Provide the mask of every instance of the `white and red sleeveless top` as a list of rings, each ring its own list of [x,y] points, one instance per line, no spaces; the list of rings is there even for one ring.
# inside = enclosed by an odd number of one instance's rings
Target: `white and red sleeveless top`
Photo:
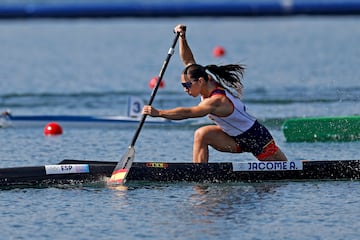
[[[247,113],[245,104],[238,98],[235,97],[230,93],[226,90],[222,88],[216,88],[210,95],[210,97],[214,95],[224,95],[230,100],[233,105],[233,112],[229,115],[225,117],[220,117],[213,114],[209,114],[209,118],[215,122],[224,132],[231,136],[237,136],[243,133],[253,126],[253,125],[256,120],[256,118]]]

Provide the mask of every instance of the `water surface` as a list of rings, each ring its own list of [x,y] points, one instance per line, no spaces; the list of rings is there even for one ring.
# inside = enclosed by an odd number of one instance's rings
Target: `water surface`
[[[359,114],[360,87],[359,82],[360,70],[358,66],[360,29],[358,17],[284,17],[280,18],[227,18],[215,20],[211,18],[147,19],[102,19],[7,21],[0,21],[0,50],[3,56],[0,60],[0,110],[9,109],[14,115],[37,114],[112,115],[125,113],[127,97],[132,94],[148,100],[151,92],[147,82],[158,74],[173,37],[172,28],[178,23],[186,23],[188,27],[188,39],[200,64],[241,62],[247,65],[244,98],[250,112],[262,120],[306,116],[342,116]],[[121,191],[100,185],[67,187],[63,186],[41,189],[17,189],[1,191],[1,231],[4,239],[220,239],[357,239],[359,232],[360,191],[358,181],[321,181],[299,182],[285,182],[200,184],[195,183],[134,185],[127,191]],[[0,167],[53,164],[65,159],[118,160],[127,149],[135,130],[118,128],[65,129],[63,135],[56,137],[45,137],[41,128],[0,128]],[[135,161],[157,161],[190,162],[194,127],[162,129],[144,126],[137,141]],[[278,123],[269,127],[277,142],[290,159],[330,160],[345,159],[357,159],[360,142],[286,143]],[[179,83],[182,64],[176,51],[165,74],[165,87],[158,92],[154,105],[163,108],[197,104],[199,100],[186,96]],[[221,153],[211,150],[211,161],[245,161],[255,159],[249,154],[235,154]],[[223,58],[213,58],[211,51],[217,45],[224,46],[228,54]]]

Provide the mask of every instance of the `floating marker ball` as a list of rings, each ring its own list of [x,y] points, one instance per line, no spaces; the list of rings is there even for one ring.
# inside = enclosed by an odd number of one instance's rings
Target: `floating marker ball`
[[[221,46],[216,46],[213,50],[213,56],[216,57],[221,57],[225,55],[225,49]]]
[[[153,89],[153,87],[154,89],[156,85],[158,80],[158,77],[153,77],[149,82],[149,87]],[[165,85],[163,79],[160,83],[159,88],[163,88]]]
[[[55,122],[51,122],[47,124],[44,129],[44,133],[46,136],[53,135],[58,135],[62,134],[63,131],[61,126],[57,123]]]

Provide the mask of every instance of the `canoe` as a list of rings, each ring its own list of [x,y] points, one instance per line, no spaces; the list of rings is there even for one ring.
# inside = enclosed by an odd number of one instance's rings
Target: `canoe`
[[[24,127],[44,127],[50,122],[56,122],[64,127],[84,128],[93,127],[124,127],[124,128],[137,126],[140,122],[140,118],[136,117],[122,116],[89,116],[67,115],[46,115],[28,116],[24,115],[17,116],[9,115],[0,119],[0,126],[5,127],[13,127],[17,128]],[[167,119],[147,117],[146,122],[145,120],[147,126],[152,125],[150,126],[177,125],[178,122],[167,120]]]
[[[90,127],[121,127],[125,128],[138,126],[142,116],[141,112],[143,105],[143,101],[141,98],[134,96],[129,96],[127,103],[127,110],[126,115],[98,116],[67,115],[14,115],[7,111],[3,112],[0,116],[0,127],[45,127],[50,122],[55,122],[59,124],[63,127],[87,128]],[[155,118],[148,116],[145,121],[147,126],[180,125],[188,121],[173,121],[162,118]]]
[[[331,160],[313,161],[301,160],[303,161],[273,162],[262,162],[258,161],[244,162],[216,162],[204,164],[183,162],[179,163],[171,162],[134,162],[132,167],[129,172],[127,180],[127,184],[135,183],[140,181],[153,182],[206,182],[210,183],[215,182],[244,182],[277,181],[324,180],[356,180],[360,178],[360,160]],[[109,161],[77,160],[63,160],[57,164],[51,165],[22,167],[0,168],[0,188],[4,189],[18,187],[45,187],[57,185],[72,184],[80,184],[96,182],[106,182],[106,178],[110,177],[117,162]]]
[[[360,140],[360,116],[336,116],[334,117],[316,117],[296,118],[288,119],[283,123],[282,128],[285,137],[287,142],[303,142],[326,141],[353,141]]]

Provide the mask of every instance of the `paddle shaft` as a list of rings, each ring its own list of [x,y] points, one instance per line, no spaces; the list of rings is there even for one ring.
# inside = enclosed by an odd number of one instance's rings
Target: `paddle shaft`
[[[147,105],[152,105],[152,103],[154,99],[159,87],[164,74],[169,62],[171,57],[174,53],[174,49],[178,40],[180,33],[176,33],[176,35],[173,41],[172,45],[169,50],[166,58],[163,63],[162,67],[159,74],[157,82],[153,90],[150,98]],[[147,115],[143,114],[141,120],[135,133],[131,142],[130,147],[133,147],[135,144],[141,130],[143,126],[146,119]]]
[[[123,156],[114,169],[111,177],[109,181],[110,184],[124,184],[126,180],[127,175],[130,170],[133,161],[135,156],[135,150],[134,146],[137,139],[144,123],[147,115],[143,114],[141,120],[132,140],[127,152]],[[174,49],[178,39],[181,33],[177,33],[171,46],[168,52],[168,54],[162,66],[161,70],[159,74],[157,83],[152,92],[151,96],[147,105],[151,105],[153,101],[158,89],[163,76],[168,64],[171,57],[174,53]]]

